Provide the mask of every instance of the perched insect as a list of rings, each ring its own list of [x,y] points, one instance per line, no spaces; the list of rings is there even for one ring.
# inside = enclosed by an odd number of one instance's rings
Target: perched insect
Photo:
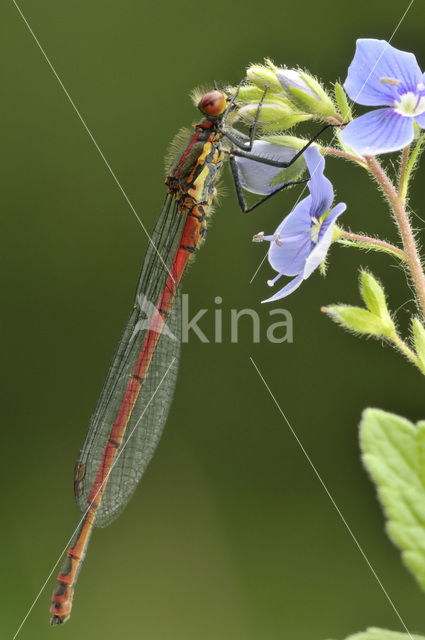
[[[137,285],[134,304],[110,367],[75,468],[75,494],[83,515],[69,547],[52,598],[52,625],[63,623],[69,618],[76,579],[84,558],[93,526],[105,527],[116,518],[130,499],[158,444],[170,406],[175,385],[180,351],[180,337],[181,327],[179,285],[188,262],[206,233],[209,213],[216,193],[216,183],[225,161],[230,160],[239,203],[244,212],[251,210],[285,187],[303,180],[284,183],[250,207],[246,205],[238,172],[236,156],[279,169],[292,165],[320,133],[288,161],[259,156],[252,153],[263,95],[248,137],[231,126],[237,118],[238,107],[237,98],[238,91],[221,91],[216,88],[200,96],[198,107],[205,117],[195,125],[190,138],[172,163],[166,179],[168,192],[145,255]]]

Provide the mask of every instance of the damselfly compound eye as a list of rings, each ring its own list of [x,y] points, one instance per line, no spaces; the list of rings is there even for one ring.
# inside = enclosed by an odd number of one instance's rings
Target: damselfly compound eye
[[[212,90],[203,95],[198,105],[198,107],[205,115],[210,116],[219,116],[225,111],[227,102],[226,97],[223,93],[217,90]]]

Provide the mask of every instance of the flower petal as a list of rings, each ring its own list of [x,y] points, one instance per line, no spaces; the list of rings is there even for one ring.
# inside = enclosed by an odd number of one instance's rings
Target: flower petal
[[[306,260],[304,271],[303,275],[304,279],[308,278],[311,274],[319,265],[325,257],[332,241],[334,224],[336,220],[346,209],[346,203],[339,203],[330,212],[325,220],[319,233],[319,239],[317,244]]]
[[[419,115],[414,118],[418,125],[423,129],[425,128],[425,112]]]
[[[242,187],[248,191],[261,195],[268,195],[274,192],[280,185],[271,185],[275,178],[282,172],[282,168],[269,166],[256,161],[241,157],[236,157],[236,161],[240,180]],[[254,142],[252,149],[252,153],[269,159],[277,160],[281,162],[288,162],[293,158],[297,151],[293,148],[271,143],[266,141],[259,140]]]
[[[323,174],[325,162],[317,147],[309,147],[304,153],[305,160],[311,177],[308,183],[308,187],[311,195],[311,207],[310,216],[318,218],[329,209],[332,204],[334,197],[334,191],[331,183]]]
[[[269,262],[275,271],[283,275],[289,276],[293,276],[298,274],[304,270],[305,264],[311,250],[313,244],[309,234],[307,234],[295,241],[286,241],[283,239],[280,246],[275,242],[271,243],[269,250],[268,257]]]
[[[355,55],[350,65],[344,87],[350,99],[359,104],[370,106],[377,106],[392,105],[399,95],[408,91],[417,92],[417,84],[421,82],[422,75],[414,54],[401,51],[393,47],[383,40],[369,39],[358,39]],[[399,80],[398,86],[391,85],[380,80],[384,78]]]
[[[347,125],[341,133],[341,138],[344,144],[350,147],[358,153],[364,155],[375,155],[400,150],[410,143],[413,139],[414,131],[412,118],[400,115],[391,108],[374,110],[355,119]]]
[[[303,280],[303,274],[299,274],[298,276],[294,278],[278,292],[269,298],[262,301],[262,303],[271,302],[282,298],[290,294],[299,287]]]
[[[311,204],[311,197],[307,195],[282,222],[277,228],[273,237],[279,236],[281,247],[275,242],[271,243],[268,254],[268,258],[271,265],[277,272],[286,275],[296,275],[304,269],[304,264],[312,245],[311,238],[311,220],[310,216]]]
[[[311,221],[310,212],[312,205],[312,200],[311,196],[307,196],[296,205],[292,212],[287,215],[275,231],[275,235],[278,234],[282,238],[286,235],[290,236],[307,232],[309,233],[311,228]]]
[[[320,242],[323,236],[329,227],[334,224],[339,216],[346,210],[347,206],[345,203],[339,203],[333,207],[329,213],[326,217],[321,226],[318,236],[318,242]]]

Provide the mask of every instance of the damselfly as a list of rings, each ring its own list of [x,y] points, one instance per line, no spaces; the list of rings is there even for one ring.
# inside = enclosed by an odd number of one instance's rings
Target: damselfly
[[[168,190],[161,213],[150,240],[138,280],[134,304],[112,362],[75,468],[74,483],[76,497],[83,515],[74,535],[58,577],[52,600],[52,625],[64,623],[70,616],[74,586],[84,558],[93,526],[105,527],[116,518],[130,499],[157,446],[170,406],[176,380],[180,349],[180,307],[179,284],[188,262],[206,233],[208,217],[216,192],[216,183],[226,159],[230,160],[239,203],[244,212],[251,210],[288,185],[303,181],[285,182],[250,207],[246,205],[235,159],[239,158],[282,170],[294,163],[320,133],[289,160],[266,157],[253,153],[261,101],[248,137],[231,126],[237,118],[238,106],[236,100],[238,91],[221,91],[216,88],[201,96],[198,106],[204,117],[194,128],[183,148],[172,163],[166,181]]]

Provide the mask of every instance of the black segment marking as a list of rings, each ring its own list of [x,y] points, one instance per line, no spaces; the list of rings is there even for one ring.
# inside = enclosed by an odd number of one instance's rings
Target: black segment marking
[[[69,585],[67,585],[67,584],[59,581],[53,593],[53,597],[57,596],[61,596],[65,594],[67,590]]]
[[[164,315],[167,319],[170,314],[171,313],[167,310],[163,309],[159,307],[157,309],[159,313],[163,315]]]
[[[200,214],[202,215],[197,215],[193,213],[190,213],[187,215],[196,218],[198,221],[203,222],[205,220],[206,214],[204,213]]]

